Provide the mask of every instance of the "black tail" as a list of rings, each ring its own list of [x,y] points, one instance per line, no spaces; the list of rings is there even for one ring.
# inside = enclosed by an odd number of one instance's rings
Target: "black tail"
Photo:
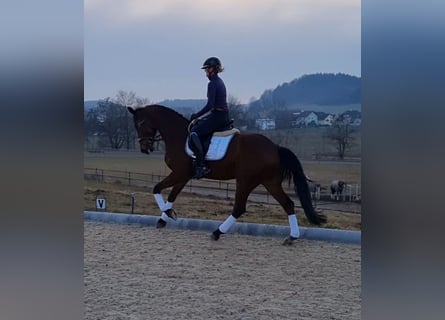
[[[299,160],[295,154],[290,150],[286,148],[278,146],[278,150],[281,166],[283,177],[285,180],[286,178],[290,181],[292,175],[293,177],[294,185],[294,189],[299,199],[304,211],[307,218],[311,223],[318,225],[327,221],[326,216],[316,213],[312,205],[311,196],[308,184],[306,175],[305,175],[301,164]]]

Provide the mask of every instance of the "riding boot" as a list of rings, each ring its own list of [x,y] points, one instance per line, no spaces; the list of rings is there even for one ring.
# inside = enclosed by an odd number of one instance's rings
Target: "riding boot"
[[[193,177],[195,179],[200,179],[210,172],[211,170],[206,166],[205,161],[205,157],[202,145],[199,136],[194,132],[193,131],[190,135],[190,139],[192,148],[195,154],[196,159],[195,164],[195,173]]]

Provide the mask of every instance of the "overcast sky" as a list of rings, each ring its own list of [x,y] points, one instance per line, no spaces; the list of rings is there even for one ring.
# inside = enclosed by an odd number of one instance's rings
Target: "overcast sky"
[[[84,51],[84,99],[91,100],[115,96],[119,90],[131,91],[154,102],[166,99],[205,99],[208,79],[200,68],[205,59],[211,56],[219,56],[225,69],[221,76],[226,84],[228,94],[246,103],[253,97],[257,98],[267,89],[272,89],[284,82],[288,82],[305,74],[321,72],[326,73],[345,73],[361,77],[361,0],[353,0],[152,0],[85,0]]]

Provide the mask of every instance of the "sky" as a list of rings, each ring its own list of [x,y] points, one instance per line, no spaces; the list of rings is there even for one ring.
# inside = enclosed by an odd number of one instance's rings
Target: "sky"
[[[208,81],[201,67],[206,58],[213,56],[219,57],[225,70],[220,75],[225,82],[228,94],[243,103],[259,98],[264,91],[307,74],[316,73],[344,73],[361,77],[361,0],[163,0],[84,0],[84,100],[93,100],[116,96],[119,90],[132,91],[139,97],[147,98],[153,103],[168,99],[205,99]]]

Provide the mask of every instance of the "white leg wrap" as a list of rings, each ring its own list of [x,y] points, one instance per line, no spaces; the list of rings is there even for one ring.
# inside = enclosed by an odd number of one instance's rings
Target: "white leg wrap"
[[[164,202],[164,200],[161,194],[154,194],[155,199],[162,213],[161,216],[161,220],[162,218],[165,222],[166,221],[171,218],[165,213],[166,210],[171,209],[172,209],[173,205],[173,203],[171,202]]]
[[[165,211],[169,209],[172,209],[173,203],[167,201],[165,204],[163,212],[164,211]]]
[[[167,221],[169,219],[171,218],[169,217],[168,216],[165,212],[162,212],[161,217],[162,220]]]
[[[236,217],[235,219],[231,214],[219,227],[219,230],[223,233],[227,233],[232,226],[236,221]]]
[[[290,228],[290,236],[298,238],[300,237],[300,233],[297,220],[296,214],[290,214],[292,215],[288,215],[288,217]]]
[[[167,221],[167,219],[172,219],[164,212],[167,211],[169,209],[171,209],[173,205],[174,204],[170,202],[166,202],[168,203],[165,203],[161,216],[161,220],[162,219],[165,221]]]
[[[166,203],[165,203],[163,198],[161,194],[154,194],[154,196],[159,208],[160,208],[161,212],[166,210],[164,208],[166,205]]]

